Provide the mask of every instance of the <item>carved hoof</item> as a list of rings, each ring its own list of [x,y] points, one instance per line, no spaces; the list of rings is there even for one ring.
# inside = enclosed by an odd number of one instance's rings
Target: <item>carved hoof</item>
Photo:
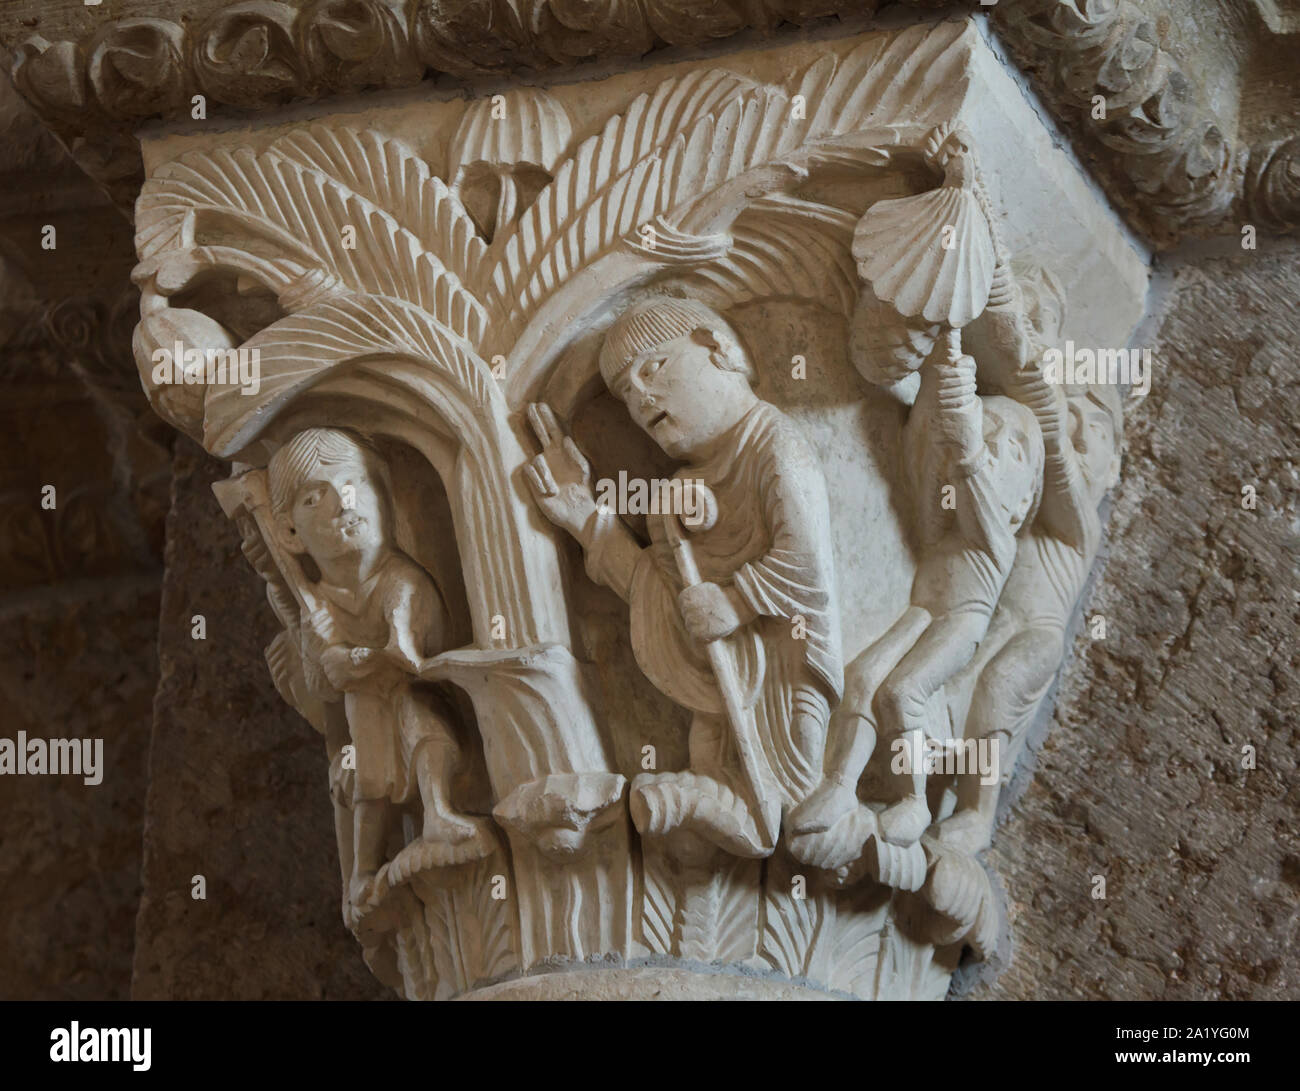
[[[926,853],[919,843],[903,846],[894,845],[880,839],[876,812],[864,806],[858,806],[853,813],[842,819],[826,832],[802,835],[790,839],[790,852],[801,862],[828,873],[827,880],[832,887],[843,888],[870,879],[896,889],[909,892],[919,890],[925,881],[927,864]]]
[[[997,917],[990,880],[983,866],[971,855],[927,838],[926,849],[931,861],[929,873],[921,892],[922,897],[939,917],[931,930],[931,938],[937,947],[962,942],[969,944],[978,958],[986,958],[996,945]]]
[[[642,837],[671,837],[682,833],[691,834],[735,856],[746,858],[758,858],[770,855],[772,848],[765,845],[749,807],[727,786],[714,778],[688,773],[642,774],[634,781],[630,801],[631,818]]]

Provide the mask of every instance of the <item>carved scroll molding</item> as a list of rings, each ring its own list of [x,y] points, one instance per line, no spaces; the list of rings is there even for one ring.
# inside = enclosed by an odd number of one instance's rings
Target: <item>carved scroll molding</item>
[[[367,111],[365,122],[248,129],[205,140],[158,136],[137,208],[138,371],[156,411],[233,466],[217,491],[283,629],[265,652],[277,689],[326,740],[346,918],[375,974],[409,998],[444,998],[557,969],[622,973],[646,966],[752,975],[856,998],[942,998],[961,959],[992,957],[1004,918],[985,862],[1000,793],[1055,673],[1100,534],[1098,504],[1118,464],[1120,416],[1116,391],[1059,385],[1043,373],[1044,350],[1064,338],[1123,345],[1141,314],[1147,269],[1033,114],[969,19],[765,51],[586,83]],[[944,749],[944,739],[1008,757],[994,768],[895,769],[900,746]],[[667,491],[647,511],[610,488],[629,477]]]
[[[898,0],[892,5],[869,0],[722,0],[704,5],[673,0],[621,0],[592,6],[561,0],[291,0],[201,4],[201,16],[187,22],[141,16],[104,22],[90,33],[55,41],[0,22],[0,34],[14,52],[14,81],[82,166],[126,209],[140,187],[141,167],[132,128],[145,118],[190,119],[196,94],[212,109],[258,110],[370,88],[404,87],[439,72],[467,79],[509,71],[556,69],[593,58],[638,57],[664,46],[696,45],[751,29],[769,30],[837,15],[862,17],[881,7],[981,8],[974,0]],[[1162,0],[1002,0],[990,10],[993,25],[1070,131],[1111,195],[1141,233],[1163,246],[1189,235],[1233,230],[1246,221],[1270,231],[1291,231],[1300,220],[1295,143],[1289,133],[1241,133],[1237,116],[1212,103],[1240,98],[1206,87],[1199,71],[1228,65],[1219,54],[1198,65],[1198,51],[1231,48]],[[1248,32],[1260,39],[1293,33],[1290,25],[1264,13]],[[1099,97],[1108,104],[1105,118],[1094,116]],[[1235,76],[1243,86],[1253,77],[1247,68]]]

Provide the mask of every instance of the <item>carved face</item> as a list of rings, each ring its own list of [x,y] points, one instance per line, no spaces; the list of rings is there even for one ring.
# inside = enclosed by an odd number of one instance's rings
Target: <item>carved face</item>
[[[1090,486],[1097,491],[1104,491],[1118,480],[1119,458],[1115,442],[1115,433],[1110,414],[1100,407],[1085,399],[1072,399],[1070,405],[1070,439],[1079,455],[1082,470]]]
[[[731,428],[752,394],[742,373],[720,369],[711,359],[716,347],[706,330],[698,330],[638,354],[611,385],[612,394],[624,401],[633,420],[669,455],[683,460]]]
[[[972,149],[966,131],[959,128],[952,133],[944,142],[939,151],[939,159],[942,165],[946,165],[951,158],[970,156]]]
[[[1035,447],[1022,428],[986,411],[986,439],[993,457],[998,493],[1012,531],[1018,531],[1027,519],[1036,499],[1037,491],[1042,470],[1041,448]]]
[[[379,545],[383,538],[383,510],[380,496],[364,465],[353,463],[319,466],[298,488],[288,514],[288,536],[291,547],[308,554],[317,562],[327,562],[349,554],[367,551]]]

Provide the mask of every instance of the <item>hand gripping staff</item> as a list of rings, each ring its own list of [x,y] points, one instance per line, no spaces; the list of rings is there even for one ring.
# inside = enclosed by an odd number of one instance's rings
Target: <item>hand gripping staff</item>
[[[721,693],[725,709],[740,758],[746,791],[751,798],[752,810],[763,847],[770,850],[775,846],[778,830],[771,814],[763,806],[762,787],[764,783],[759,764],[757,730],[752,707],[744,704],[737,667],[725,638],[705,642],[706,652]],[[696,586],[702,582],[687,532],[710,530],[717,522],[717,502],[711,490],[701,482],[691,482],[686,486],[696,491],[694,510],[701,513],[700,519],[687,525],[678,514],[670,514],[666,521],[668,537],[684,588]]]

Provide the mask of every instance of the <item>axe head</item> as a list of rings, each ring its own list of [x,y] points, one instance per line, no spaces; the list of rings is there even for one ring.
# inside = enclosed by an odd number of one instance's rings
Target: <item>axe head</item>
[[[213,483],[212,488],[227,518],[233,518],[242,511],[250,515],[260,511],[269,509],[269,499],[265,470],[251,469],[241,474]]]

